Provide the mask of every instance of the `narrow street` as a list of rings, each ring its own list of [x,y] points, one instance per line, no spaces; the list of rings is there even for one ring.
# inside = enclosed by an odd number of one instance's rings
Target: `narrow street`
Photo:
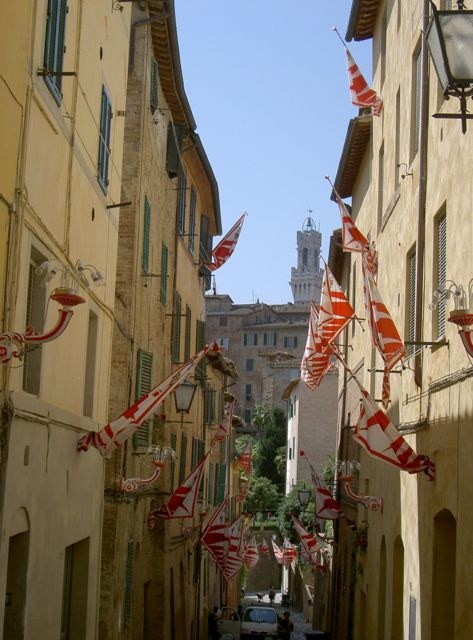
[[[283,607],[281,604],[281,592],[276,592],[275,607],[277,614],[282,616],[284,611],[289,610],[294,624],[294,632],[292,633],[291,640],[305,640],[305,632],[312,630],[312,624],[308,622],[304,614],[293,607]],[[242,601],[243,610],[250,605],[258,605],[258,599],[256,593],[246,593]],[[266,594],[263,600],[264,603],[268,604],[269,600],[267,594]]]

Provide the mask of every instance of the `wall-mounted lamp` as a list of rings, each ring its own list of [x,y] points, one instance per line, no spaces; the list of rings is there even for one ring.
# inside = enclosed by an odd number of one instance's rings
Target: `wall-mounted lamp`
[[[347,495],[355,501],[361,503],[366,508],[372,511],[383,511],[383,498],[372,496],[356,494],[351,488],[350,483],[357,474],[358,476],[361,465],[357,460],[340,460],[333,467],[338,470],[338,477],[344,486]]]
[[[298,498],[300,505],[300,506],[304,508],[308,506],[309,503],[311,498],[312,492],[310,489],[303,487],[305,488],[298,489]]]
[[[149,446],[147,453],[153,457],[151,461],[155,468],[153,474],[147,478],[128,478],[130,479],[121,478],[120,485],[121,490],[127,493],[131,493],[136,491],[143,486],[150,484],[158,478],[164,465],[166,459],[175,459],[176,455],[174,450],[170,447],[161,447],[158,445]]]
[[[439,11],[431,0],[432,15],[426,35],[426,40],[434,66],[446,99],[452,96],[460,99],[460,113],[454,114],[437,113],[432,117],[441,118],[460,118],[462,122],[462,133],[466,133],[467,125],[466,120],[473,118],[473,114],[467,114],[466,100],[473,95],[473,11],[464,9],[464,0],[457,0],[457,10],[451,10]]]
[[[456,324],[463,344],[469,356],[473,358],[473,278],[469,281],[466,291],[462,284],[457,284],[451,280],[447,280],[444,286],[437,288],[434,292],[432,301],[428,308],[435,309],[440,301],[452,298],[454,302],[454,309],[449,313],[448,321]]]
[[[403,171],[401,174],[401,179],[405,179],[406,176],[413,176],[413,171],[409,172],[407,163],[401,162],[403,163],[398,163],[397,166],[399,168],[404,167]]]
[[[192,403],[197,386],[189,381],[183,381],[174,391],[174,395],[175,401],[176,411],[182,414],[189,413]]]

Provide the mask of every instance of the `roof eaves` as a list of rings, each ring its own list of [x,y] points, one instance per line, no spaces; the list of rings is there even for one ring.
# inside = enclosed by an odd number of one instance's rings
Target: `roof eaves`
[[[348,24],[345,39],[349,42],[353,40],[360,41],[372,38],[374,33],[374,29],[380,4],[380,0],[353,0]]]
[[[341,198],[351,197],[354,184],[358,175],[361,163],[366,150],[368,146],[371,134],[372,116],[368,110],[364,110],[364,113],[350,120],[334,184],[336,190]],[[335,196],[333,192],[330,199],[335,200]]]

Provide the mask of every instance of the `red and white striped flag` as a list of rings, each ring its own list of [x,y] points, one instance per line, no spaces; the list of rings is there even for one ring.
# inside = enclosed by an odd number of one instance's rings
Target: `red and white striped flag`
[[[374,90],[369,87],[365,79],[361,73],[348,48],[346,48],[347,65],[348,71],[349,85],[351,96],[352,104],[361,107],[372,108],[373,115],[380,116],[383,108],[383,103]]]
[[[283,560],[283,550],[278,546],[274,540],[272,540],[272,545],[275,558],[278,563],[278,564],[282,564]]]
[[[307,341],[301,363],[300,372],[300,377],[309,389],[314,390],[319,386],[324,376],[331,367],[331,349],[322,340],[318,332],[318,324],[319,318],[318,311],[314,303],[312,303],[309,323]]]
[[[77,446],[78,451],[86,451],[93,445],[104,457],[108,457],[113,450],[121,445],[135,433],[143,423],[154,416],[164,401],[172,392],[190,373],[210,350],[218,351],[220,347],[215,343],[206,346],[191,359],[180,367],[148,393],[143,396],[133,405],[127,409],[117,418],[109,423],[98,432],[90,432],[80,439]]]
[[[322,287],[318,326],[318,332],[322,339],[324,350],[334,341],[349,322],[354,315],[354,311],[341,288],[326,264]]]
[[[211,271],[217,270],[219,268],[227,261],[234,251],[236,245],[247,213],[245,211],[242,215],[220,242],[215,247],[212,252],[212,263],[205,263],[205,266]]]
[[[199,489],[203,474],[205,462],[209,453],[208,451],[203,457],[188,477],[184,481],[174,492],[166,504],[159,508],[150,512],[148,519],[148,525],[150,529],[154,528],[158,516],[165,519],[180,518],[193,518],[195,514],[195,508],[198,496]]]
[[[257,546],[256,538],[253,536],[249,542],[245,545],[244,552],[244,558],[243,556],[244,563],[247,567],[252,568],[256,565],[259,559],[258,544]]]
[[[228,527],[228,535],[227,547],[223,569],[223,574],[227,581],[233,578],[240,570],[243,564],[243,560],[241,556],[242,539],[244,527],[243,517],[241,516]]]
[[[428,456],[416,454],[383,411],[377,405],[364,388],[358,383],[362,396],[362,400],[359,419],[353,437],[366,451],[371,456],[380,459],[396,467],[411,473],[425,472],[431,481],[435,476],[435,465]]]
[[[288,569],[297,558],[298,553],[296,548],[286,537],[283,544],[282,553],[282,564]]]
[[[220,441],[227,437],[231,435],[232,429],[232,422],[236,400],[232,400],[226,407],[224,416],[217,428],[218,429],[216,435],[213,437],[213,441]]]
[[[228,498],[225,498],[210,519],[202,532],[200,540],[203,546],[205,546],[223,572],[225,556],[227,552],[228,540]]]
[[[310,564],[314,566],[320,564],[320,555],[322,548],[318,541],[316,539],[302,524],[292,513],[291,516],[295,530],[299,538],[303,552],[303,556],[307,561]]]
[[[237,462],[242,468],[248,477],[252,475],[252,450],[251,439],[245,447],[239,456]]]
[[[267,556],[269,556],[269,547],[267,542],[265,538],[264,537],[261,546],[261,553]]]
[[[392,369],[405,355],[405,348],[400,336],[387,308],[382,301],[375,281],[365,256],[362,255],[362,266],[364,285],[363,289],[364,293],[365,310],[371,332],[373,344],[379,352],[384,362],[385,366],[382,389],[382,401],[384,408],[388,408],[390,395],[390,385],[389,374]]]

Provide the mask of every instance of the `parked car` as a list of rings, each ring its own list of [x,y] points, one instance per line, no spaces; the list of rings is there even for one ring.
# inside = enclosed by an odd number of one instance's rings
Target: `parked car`
[[[248,640],[256,638],[272,638],[276,639],[278,635],[277,622],[277,615],[274,607],[254,606],[248,606],[245,611],[241,625],[240,640]]]
[[[240,633],[241,621],[236,610],[230,607],[222,607],[221,615],[218,621],[218,629],[221,636],[221,640],[240,640]]]

